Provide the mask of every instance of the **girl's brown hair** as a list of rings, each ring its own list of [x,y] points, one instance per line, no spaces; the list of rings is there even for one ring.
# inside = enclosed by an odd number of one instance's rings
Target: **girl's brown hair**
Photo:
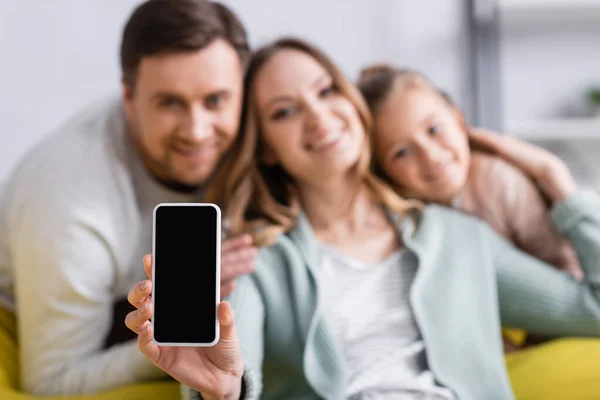
[[[448,94],[433,84],[429,79],[419,72],[411,69],[397,68],[388,64],[375,64],[363,69],[360,74],[358,82],[358,87],[372,112],[376,114],[385,102],[395,85],[401,85],[402,88],[407,89],[419,88],[429,90],[441,96],[449,106],[455,107],[455,103]]]
[[[226,205],[225,217],[228,221],[231,235],[246,232],[253,233],[256,245],[271,245],[279,235],[290,230],[294,226],[300,207],[297,186],[288,173],[279,166],[268,166],[262,162],[264,149],[260,134],[260,125],[254,95],[255,80],[260,70],[275,54],[284,49],[300,51],[312,57],[324,67],[332,77],[334,87],[355,106],[367,134],[370,134],[372,123],[369,109],[356,86],[351,83],[325,54],[315,47],[301,40],[293,38],[284,38],[262,48],[252,55],[248,68],[244,85],[244,106],[240,136],[224,160],[219,172],[215,177],[208,194],[209,201],[217,201]],[[371,153],[369,140],[366,140],[358,162],[355,168],[375,198],[395,212],[403,214],[410,209],[418,208],[420,204],[407,201],[399,197],[385,184],[370,171]]]

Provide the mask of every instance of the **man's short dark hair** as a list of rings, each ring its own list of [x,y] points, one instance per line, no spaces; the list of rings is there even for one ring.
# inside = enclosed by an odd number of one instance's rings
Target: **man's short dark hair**
[[[247,35],[242,23],[232,11],[222,4],[206,0],[148,0],[135,9],[124,28],[120,52],[120,56],[123,82],[132,89],[134,89],[139,65],[143,57],[161,53],[172,53],[194,51],[203,49],[210,45],[215,39],[222,39],[228,42],[237,52],[243,65],[247,62],[250,53]]]

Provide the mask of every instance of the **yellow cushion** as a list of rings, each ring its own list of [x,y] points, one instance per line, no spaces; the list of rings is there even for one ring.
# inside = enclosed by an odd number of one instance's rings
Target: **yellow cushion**
[[[560,339],[514,353],[508,354],[505,359],[512,385],[518,400],[600,400],[600,339]],[[31,400],[37,397],[24,394],[19,391],[18,374],[18,357],[16,327],[16,321],[13,314],[0,307],[0,400]],[[44,397],[45,400],[73,400],[82,399],[94,400],[175,399],[179,399],[179,385],[172,381],[162,381],[132,385],[93,395],[69,397]]]
[[[22,393],[18,390],[19,386],[18,378],[19,374],[16,326],[16,319],[12,313],[0,307],[0,400],[30,400],[40,398]],[[179,386],[177,382],[171,381],[157,381],[125,386],[109,391],[92,395],[67,397],[63,396],[53,397],[43,397],[44,400],[107,400],[111,399],[128,400],[146,399],[145,400],[179,399]]]
[[[518,346],[522,346],[524,343],[527,337],[527,335],[526,331],[516,328],[504,327],[503,326],[502,331],[504,337],[509,339],[512,343]]]
[[[0,306],[0,394],[4,388],[15,388],[19,386],[18,380],[19,376],[18,365],[18,356],[16,328],[16,321],[14,314],[5,309]],[[1,400],[6,397],[0,396]]]
[[[508,354],[505,359],[509,374],[517,400],[600,400],[600,339],[566,338],[568,339],[559,339],[514,353]]]
[[[167,400],[172,399],[179,399],[179,385],[173,381],[167,382],[155,382],[132,385],[101,393],[92,395],[73,396],[69,397],[65,396],[51,397],[38,397],[26,394],[10,389],[0,388],[0,399],[5,400],[32,400],[36,399],[51,400],[138,400],[143,399],[156,400],[163,399]]]

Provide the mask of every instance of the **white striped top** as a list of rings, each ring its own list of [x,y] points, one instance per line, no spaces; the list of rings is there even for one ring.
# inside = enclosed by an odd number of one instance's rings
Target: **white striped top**
[[[344,359],[348,376],[347,398],[353,400],[399,400],[427,399],[444,400],[455,399],[451,391],[438,385],[428,368],[424,345],[410,306],[409,292],[417,270],[417,259],[412,253],[399,250],[380,263],[369,264],[348,258],[329,245],[320,243],[319,248],[322,266],[321,275],[324,315]]]

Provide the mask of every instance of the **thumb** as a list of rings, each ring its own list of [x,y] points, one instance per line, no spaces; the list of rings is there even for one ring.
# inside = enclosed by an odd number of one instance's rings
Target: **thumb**
[[[152,270],[153,258],[152,254],[148,254],[143,257],[143,260],[144,270],[149,279],[152,280]]]
[[[237,376],[243,375],[243,362],[235,325],[234,313],[229,303],[225,301],[219,304],[218,311],[218,316],[220,324],[220,338],[218,344],[210,350],[210,356],[212,361],[219,369],[230,372]]]
[[[230,304],[226,301],[224,301],[219,304],[218,309],[218,317],[220,325],[220,339],[224,341],[237,341],[237,334],[235,326],[235,319],[233,310]]]

